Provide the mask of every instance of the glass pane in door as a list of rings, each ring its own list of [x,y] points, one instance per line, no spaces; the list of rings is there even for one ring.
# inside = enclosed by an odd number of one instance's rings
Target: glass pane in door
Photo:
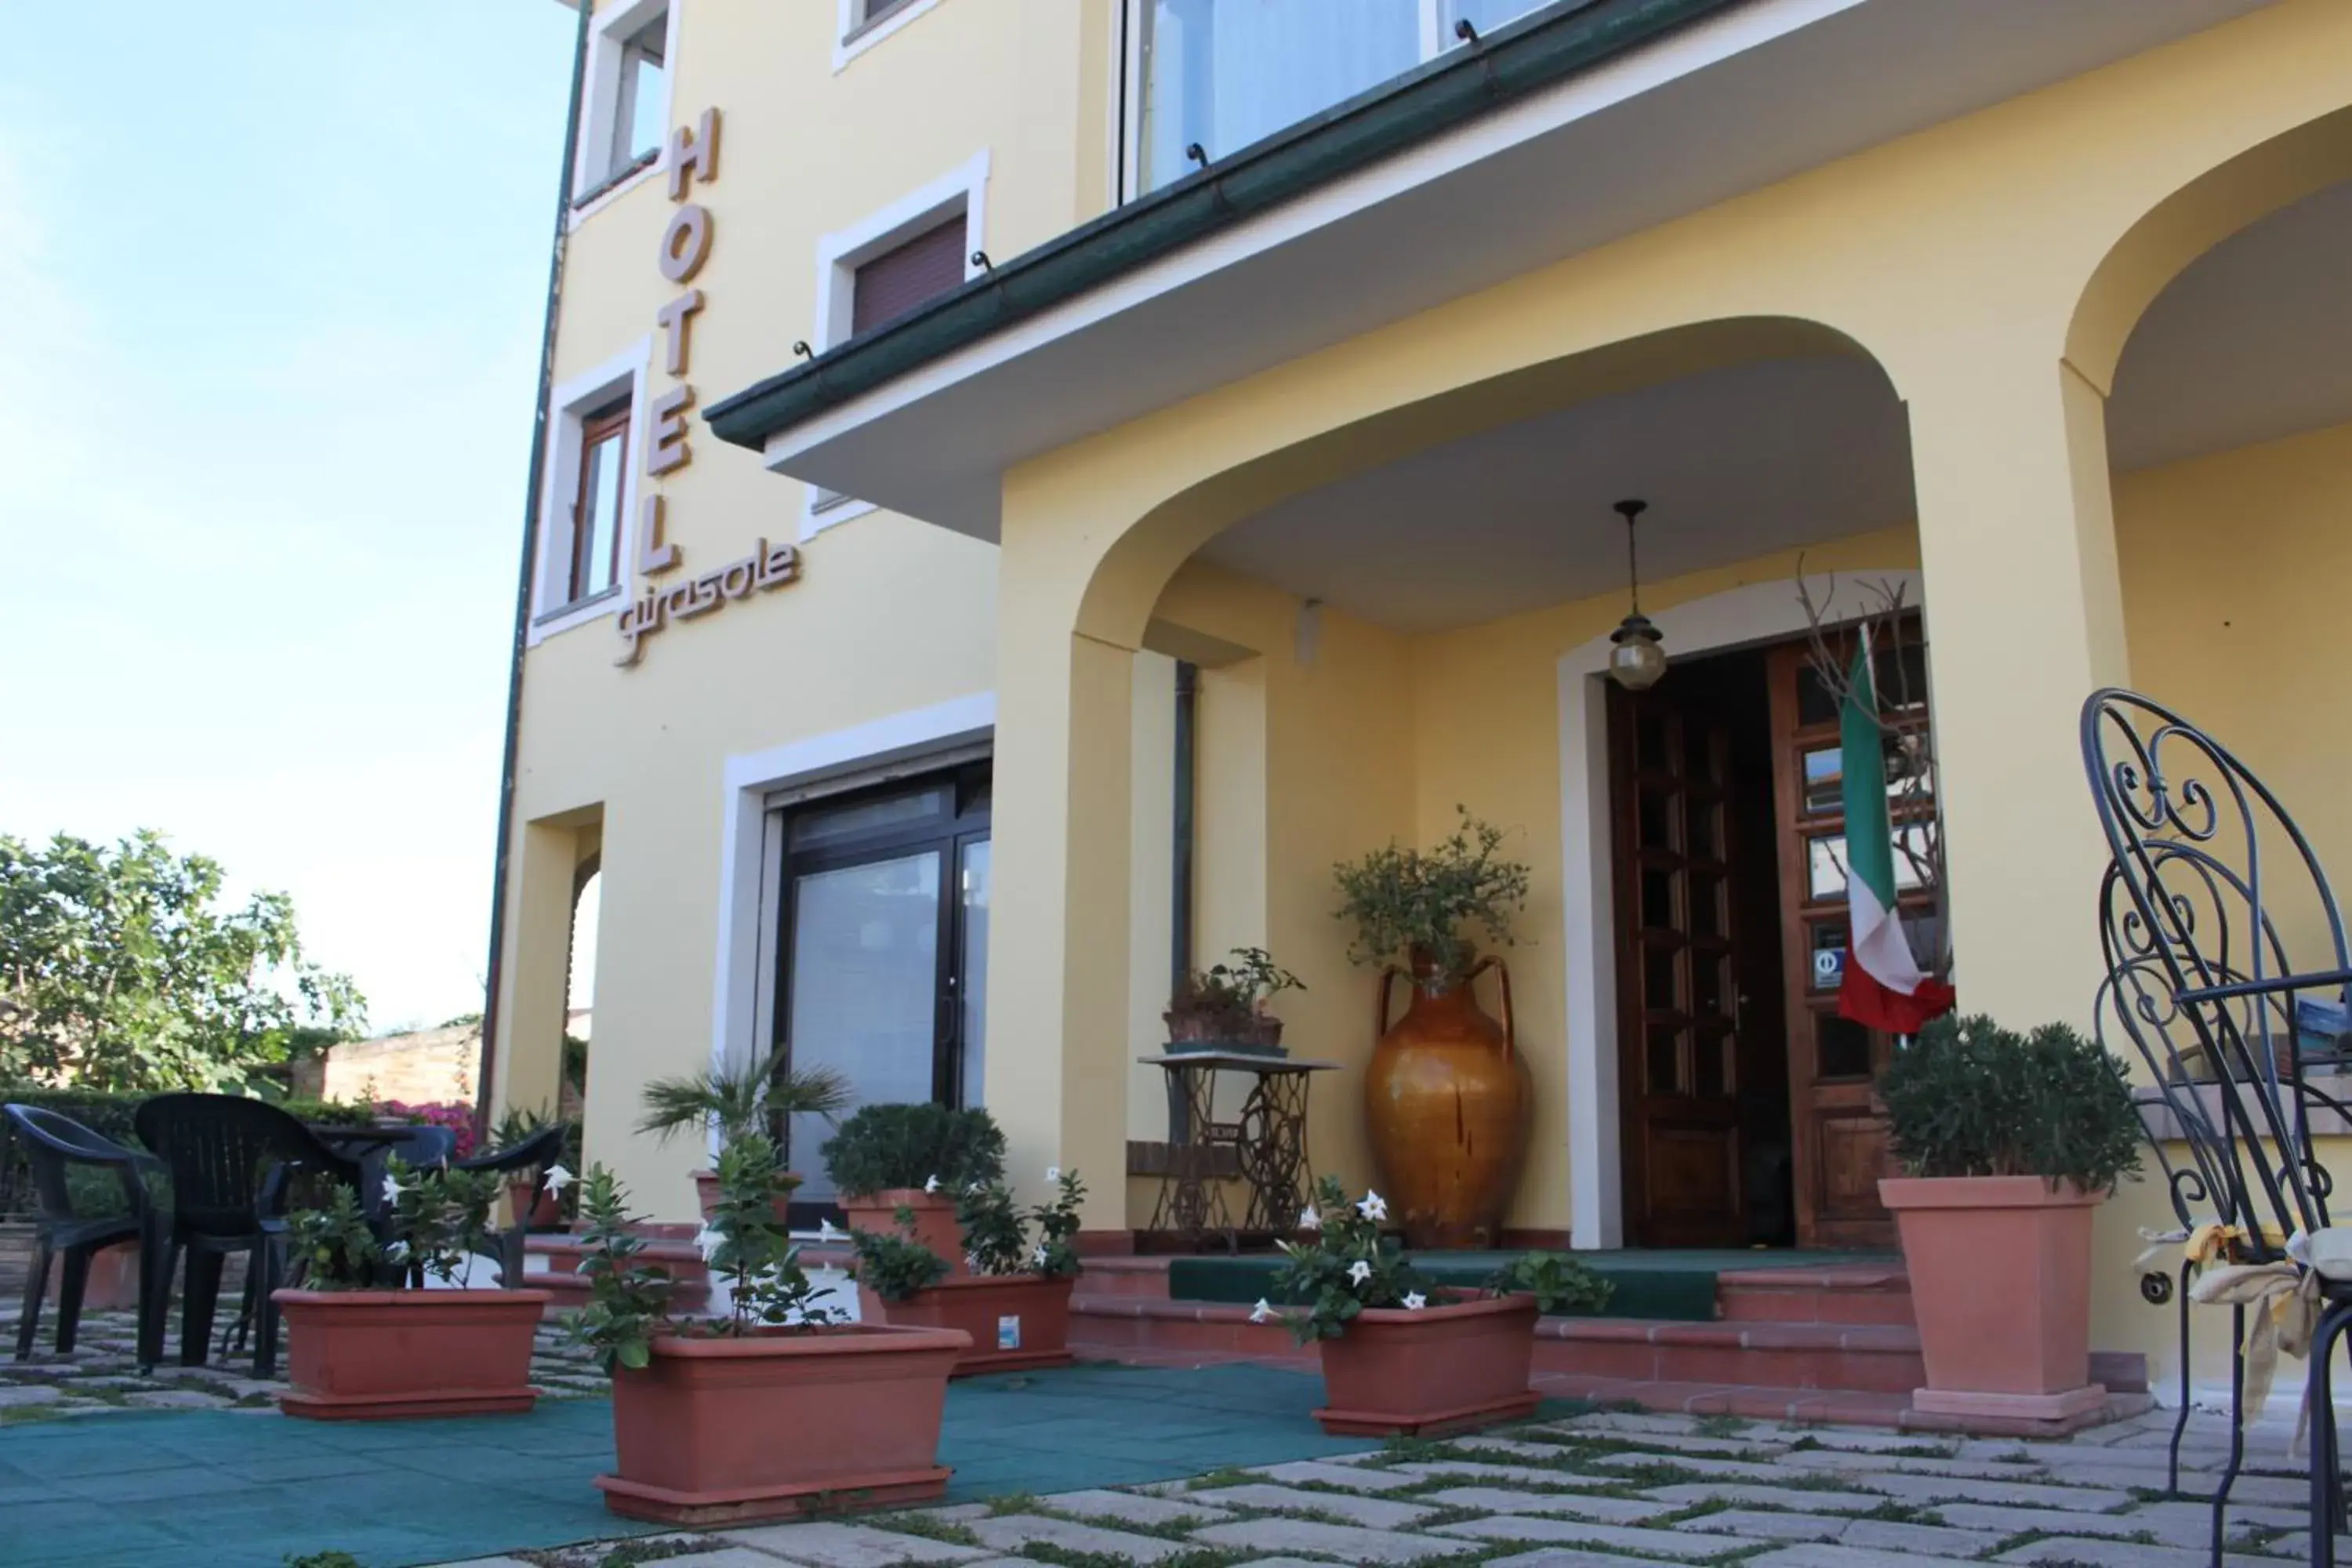
[[[983,840],[963,847],[961,882],[962,937],[958,982],[961,990],[961,1103],[969,1108],[983,1105],[983,1077],[991,876],[991,844]]]
[[[831,1067],[853,1085],[853,1105],[927,1101],[932,1100],[941,858],[936,850],[802,876],[796,879],[793,910],[789,1046],[793,1065],[800,1070]],[[832,1131],[821,1117],[794,1116],[790,1131],[792,1165],[808,1180],[796,1195],[803,1202],[830,1202],[836,1194],[816,1152]]]

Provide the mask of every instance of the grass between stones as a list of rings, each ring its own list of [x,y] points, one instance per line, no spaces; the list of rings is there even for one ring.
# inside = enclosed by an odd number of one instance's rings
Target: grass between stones
[[[876,1528],[940,1542],[977,1548],[984,1546],[984,1542],[966,1525],[918,1512],[877,1514],[860,1521]]]

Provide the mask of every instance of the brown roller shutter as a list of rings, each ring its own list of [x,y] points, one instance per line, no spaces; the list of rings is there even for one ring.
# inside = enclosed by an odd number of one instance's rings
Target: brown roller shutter
[[[856,268],[852,311],[852,333],[862,333],[902,315],[950,290],[963,281],[965,262],[965,217],[961,212]]]

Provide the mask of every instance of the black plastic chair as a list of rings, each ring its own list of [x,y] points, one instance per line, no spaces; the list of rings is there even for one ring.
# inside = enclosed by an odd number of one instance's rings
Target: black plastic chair
[[[15,1359],[24,1362],[33,1353],[52,1259],[62,1262],[54,1345],[60,1354],[72,1352],[92,1259],[102,1249],[144,1239],[150,1212],[142,1172],[157,1167],[152,1158],[123,1147],[67,1115],[45,1109],[9,1103],[2,1109],[26,1156],[37,1205],[34,1251],[18,1330]],[[76,1165],[112,1170],[121,1185],[127,1210],[119,1215],[78,1213],[68,1173]],[[152,1260],[142,1254],[142,1314],[148,1310],[145,1265]]]
[[[562,1122],[548,1124],[506,1148],[452,1162],[454,1169],[509,1174],[526,1170],[541,1170],[560,1161],[568,1130]],[[514,1215],[514,1224],[499,1235],[501,1285],[509,1289],[523,1288],[527,1253],[529,1205]]]
[[[161,1360],[170,1279],[183,1252],[186,1258],[182,1333],[182,1363],[204,1365],[226,1257],[240,1252],[247,1258],[247,1295],[258,1323],[255,1363],[257,1376],[275,1373],[278,1313],[270,1297],[283,1273],[286,1206],[294,1174],[316,1175],[355,1186],[362,1181],[359,1165],[337,1154],[292,1115],[264,1101],[235,1096],[176,1092],[154,1097],[140,1105],[133,1121],[140,1139],[160,1157],[172,1180],[173,1211],[154,1226],[161,1243],[154,1263],[155,1308],[142,1321],[139,1361],[146,1368]]]
[[[2159,1102],[2142,1107],[2154,1152],[2183,1231],[2220,1225],[2227,1239],[2212,1263],[2273,1268],[2316,1300],[2305,1388],[2311,1428],[2312,1564],[2329,1568],[2347,1513],[2330,1384],[2336,1342],[2352,1324],[2352,1273],[2315,1250],[2298,1259],[2286,1251],[2289,1238],[2329,1232],[2332,1180],[2314,1152],[2312,1114],[2347,1110],[2305,1079],[2297,994],[2342,1000],[2352,979],[2352,952],[2339,908],[2314,849],[2280,801],[2241,761],[2179,715],[2138,695],[2111,689],[2094,693],[2083,708],[2080,740],[2089,784],[2113,858],[2100,888],[2099,910],[2105,968],[2095,1015],[2102,1041],[2126,1037],[2151,1071]],[[2244,1458],[2247,1305],[2232,1306],[2232,1436],[2230,1460],[2212,1498],[2212,1563],[2221,1563],[2228,1499]],[[2173,1488],[2189,1402],[2189,1300],[2199,1265],[2185,1261],[2179,1271],[2183,1411],[2173,1434]],[[2285,934],[2291,921],[2318,966],[2296,970]],[[2144,1277],[2143,1295],[2158,1305],[2173,1296],[2169,1273]]]

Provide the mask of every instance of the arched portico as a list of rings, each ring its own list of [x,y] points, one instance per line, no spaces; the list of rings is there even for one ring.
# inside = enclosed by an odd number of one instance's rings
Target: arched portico
[[[1539,414],[1740,363],[1796,355],[1858,355],[1881,366],[1904,412],[1912,492],[1917,557],[1934,617],[1933,670],[1953,868],[1951,912],[1969,1004],[2021,1022],[2084,1016],[2097,961],[2093,925],[2081,912],[2103,858],[2087,814],[2074,812],[2074,712],[2084,691],[2130,676],[2107,456],[2105,399],[2136,289],[2153,299],[2150,257],[2197,255],[2182,220],[2141,226],[2179,190],[2235,167],[2192,205],[2223,214],[2307,180],[2336,132],[2301,133],[2344,102],[2342,69],[2312,58],[2309,5],[2293,5],[2301,30],[2266,15],[1865,153],[1429,310],[1027,460],[1005,476],[1000,608],[999,940],[992,968],[992,1068],[1017,1076],[1021,1103],[1005,1109],[1018,1150],[1096,1170],[1118,1165],[1125,1100],[1131,664],[1171,583],[1200,550],[1236,523],[1393,462]],[[1567,631],[1568,617],[1527,636],[1557,635],[1546,665],[1607,626]],[[2215,96],[2212,80],[2261,79],[2261,93]],[[1412,830],[1433,820],[1422,799],[1407,809]],[[1106,1201],[1087,1223],[1118,1224]],[[2234,162],[2288,136],[2288,149]]]

